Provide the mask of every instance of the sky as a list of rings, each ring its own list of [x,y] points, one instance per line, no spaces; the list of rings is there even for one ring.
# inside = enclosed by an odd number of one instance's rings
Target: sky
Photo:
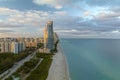
[[[53,20],[54,24],[54,31],[57,32],[60,37],[67,38],[120,38],[120,0],[0,0],[0,37],[39,37],[43,36],[43,30],[47,21],[52,20]]]

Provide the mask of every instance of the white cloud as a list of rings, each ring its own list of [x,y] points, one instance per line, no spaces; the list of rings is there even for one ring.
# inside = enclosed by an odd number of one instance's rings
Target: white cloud
[[[57,9],[59,9],[63,8],[63,4],[66,3],[67,0],[33,0],[34,3],[38,5],[45,5],[53,7]]]
[[[80,32],[78,30],[74,29],[58,29],[60,30],[55,30],[55,32],[62,33],[75,33]]]
[[[85,11],[83,12],[84,16],[88,16],[92,13],[89,11]]]
[[[114,31],[111,32],[113,33],[120,33],[118,30],[114,30]]]
[[[43,27],[43,23],[44,25],[46,21],[50,19],[52,20],[57,18],[58,17],[64,16],[68,13],[64,11],[59,11],[51,12],[43,11],[31,10],[23,11],[15,10],[7,8],[0,8],[0,13],[1,11],[0,16],[4,16],[5,19],[4,20],[0,20],[0,25],[1,23],[0,27],[10,27],[10,25],[15,25],[16,23],[16,27],[21,25],[22,27],[27,26],[32,26],[30,25],[35,26],[41,26],[42,25]]]
[[[53,11],[55,12],[49,11],[30,10],[22,11],[13,9],[5,8],[0,8],[0,16],[2,16],[5,18],[0,20],[0,28],[2,28],[1,32],[7,32],[8,30],[8,34],[9,36],[16,35],[20,35],[20,33],[22,33],[21,36],[24,36],[23,32],[25,32],[27,32],[32,34],[32,32],[36,34],[34,34],[31,36],[38,35],[38,36],[43,33],[41,33],[45,25],[46,21],[51,20],[55,21],[54,22],[54,28],[59,28],[59,30],[57,29],[55,29],[55,32],[57,32],[63,36],[66,36],[71,37],[71,35],[78,37],[84,36],[88,37],[89,36],[94,37],[101,36],[99,37],[106,35],[113,35],[112,36],[116,35],[118,35],[113,33],[119,33],[119,29],[115,28],[118,27],[120,27],[120,21],[117,19],[110,19],[116,17],[119,15],[113,16],[108,16],[108,13],[104,13],[101,15],[96,15],[95,18],[90,19],[92,20],[84,20],[84,15],[83,17],[75,16],[71,16],[65,11]],[[12,28],[10,29],[9,29],[5,31],[6,28]],[[86,12],[87,16],[89,13],[90,12]],[[26,34],[26,33],[25,34],[25,36],[30,36]],[[104,17],[108,19],[104,20]],[[19,34],[15,34],[17,32],[19,32]],[[104,35],[100,33],[103,32],[104,34]],[[117,29],[118,31],[113,31]],[[96,24],[97,24],[97,26],[93,25]],[[35,32],[38,32],[37,35]],[[15,33],[11,33],[12,31]],[[109,15],[111,15],[110,13]],[[10,32],[10,35],[9,34]]]
[[[8,36],[6,35],[12,36],[16,35],[15,36],[20,35],[20,33],[22,33],[21,35],[24,36],[23,32],[27,32],[29,33],[29,31],[32,35],[31,31],[34,32],[39,32],[39,34],[42,34],[43,31],[42,31],[45,25],[46,21],[51,20],[55,20],[53,21],[59,22],[58,18],[59,20],[61,17],[65,17],[67,14],[67,12],[63,11],[59,11],[51,12],[35,10],[27,10],[25,11],[15,10],[8,8],[0,8],[0,16],[3,16],[4,18],[5,19],[1,19],[0,22],[1,33],[5,32],[7,34],[2,34],[6,36]],[[10,32],[14,31],[13,32],[15,33],[8,33]],[[25,36],[27,36],[26,33],[25,34]],[[17,33],[18,31],[19,33],[19,34]]]
[[[61,5],[56,5],[55,7],[56,9],[60,9],[64,7]]]
[[[19,32],[10,32],[6,33],[2,33],[1,32],[0,37],[32,37],[34,35],[29,32],[21,32],[23,33]]]
[[[54,13],[58,15],[65,16],[63,15],[67,15],[67,12],[65,11],[55,11]]]
[[[79,32],[75,29],[70,30],[73,32]]]

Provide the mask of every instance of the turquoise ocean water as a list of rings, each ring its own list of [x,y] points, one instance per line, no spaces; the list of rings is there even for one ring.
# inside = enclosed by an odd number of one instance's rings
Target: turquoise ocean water
[[[110,39],[61,39],[61,45],[63,49],[65,55],[67,59],[71,80],[120,80],[120,40]]]

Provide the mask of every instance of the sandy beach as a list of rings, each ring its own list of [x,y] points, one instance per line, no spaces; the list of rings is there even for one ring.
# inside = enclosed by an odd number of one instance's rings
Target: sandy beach
[[[58,45],[58,52],[54,55],[52,64],[51,65],[48,76],[47,80],[70,80],[69,73],[67,65],[66,59],[64,55],[61,47],[59,43]]]

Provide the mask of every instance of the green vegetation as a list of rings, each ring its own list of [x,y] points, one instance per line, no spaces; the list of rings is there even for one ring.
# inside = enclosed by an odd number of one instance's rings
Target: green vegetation
[[[6,79],[7,80],[13,80],[12,77],[12,76],[21,78],[22,77],[23,77],[27,74],[36,66],[39,61],[39,59],[33,59],[29,60],[29,61],[24,63],[13,75]]]
[[[13,75],[6,79],[7,80],[13,80],[12,77],[13,76],[17,78],[21,78],[19,79],[22,80],[25,76],[26,78],[26,75],[30,74],[27,78],[26,80],[46,80],[46,77],[47,79],[49,69],[52,62],[52,58],[53,54],[40,53],[36,53],[36,58],[31,59],[30,61],[24,63]],[[35,67],[39,61],[39,59],[43,58],[41,59],[44,59],[42,61],[35,70],[31,72],[32,69],[35,68]]]
[[[1,53],[0,56],[0,73],[4,72],[6,70],[11,67],[12,67],[12,66],[14,63],[14,59],[12,53]]]
[[[49,53],[50,54],[44,53],[36,53],[36,57],[39,58],[44,58],[42,59],[47,58],[49,58],[47,59],[52,58],[53,54]]]
[[[39,61],[39,59],[32,59],[29,61],[24,63],[23,66],[20,67],[17,71],[17,73],[24,74],[26,74],[30,72],[32,68],[33,69]]]
[[[0,75],[2,73],[14,65],[15,62],[17,62],[26,57],[33,52],[33,48],[32,50],[26,49],[28,50],[23,51],[18,54],[10,53],[0,53]],[[28,54],[28,52],[29,52],[29,53]]]
[[[46,80],[46,77],[47,79],[49,69],[52,62],[52,56],[53,54],[37,53],[37,57],[42,58],[43,58],[43,59],[40,65],[31,73],[29,77],[28,76],[26,80]]]
[[[44,46],[44,44],[42,43],[38,43],[37,45],[37,49],[45,47]]]
[[[58,39],[54,45],[54,49],[51,50],[51,53],[55,53],[59,50],[57,50],[57,46],[59,42],[59,41]]]

